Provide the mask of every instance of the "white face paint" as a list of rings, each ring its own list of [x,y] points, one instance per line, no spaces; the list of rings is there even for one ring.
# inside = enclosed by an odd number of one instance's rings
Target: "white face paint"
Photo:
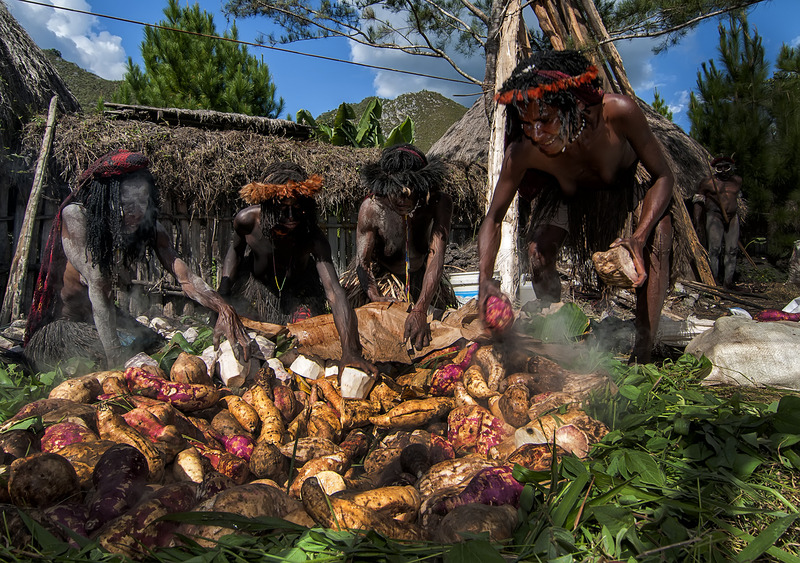
[[[149,175],[133,173],[122,180],[120,187],[120,199],[122,215],[122,229],[124,233],[131,233],[136,231],[146,214],[149,203],[149,197],[152,181]]]

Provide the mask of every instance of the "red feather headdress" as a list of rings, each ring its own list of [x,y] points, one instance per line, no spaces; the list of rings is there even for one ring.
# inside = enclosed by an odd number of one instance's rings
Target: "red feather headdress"
[[[554,80],[552,82],[538,85],[524,90],[520,89],[514,89],[499,93],[495,96],[495,100],[500,104],[506,105],[516,101],[519,102],[527,101],[534,98],[539,99],[543,98],[546,94],[569,89],[579,89],[589,84],[598,77],[598,69],[593,64],[583,73],[577,76],[572,76],[560,71],[540,70],[536,70],[535,74]]]

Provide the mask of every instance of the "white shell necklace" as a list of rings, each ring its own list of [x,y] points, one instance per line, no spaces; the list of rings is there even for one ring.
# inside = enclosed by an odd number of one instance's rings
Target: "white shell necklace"
[[[562,148],[561,153],[565,152],[566,148],[578,139],[584,130],[586,125],[586,121],[585,116],[582,115],[581,118],[582,120],[580,128],[574,136],[570,138],[568,142]]]

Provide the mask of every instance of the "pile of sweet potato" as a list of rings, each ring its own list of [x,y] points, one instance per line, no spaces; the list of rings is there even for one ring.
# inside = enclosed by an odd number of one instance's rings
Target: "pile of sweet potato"
[[[178,544],[185,537],[203,544],[235,531],[227,527],[184,523],[159,517],[173,512],[200,511],[229,512],[248,517],[272,516],[309,527],[373,530],[395,539],[459,542],[461,532],[488,531],[494,541],[509,537],[516,525],[518,500],[522,487],[510,474],[515,463],[536,470],[549,469],[553,456],[584,455],[607,430],[578,407],[587,390],[605,382],[601,377],[570,374],[545,357],[501,358],[491,347],[469,342],[453,356],[442,355],[434,367],[418,368],[395,379],[381,377],[366,399],[342,399],[337,376],[279,381],[267,364],[242,388],[215,386],[201,359],[182,353],[168,375],[153,366],[131,367],[123,371],[105,371],[74,378],[53,389],[49,397],[29,404],[0,427],[0,444],[4,453],[0,506],[13,545],[29,540],[20,509],[66,541],[74,534],[95,539],[107,550],[136,558],[155,548]],[[38,431],[11,428],[30,417],[42,418]]]

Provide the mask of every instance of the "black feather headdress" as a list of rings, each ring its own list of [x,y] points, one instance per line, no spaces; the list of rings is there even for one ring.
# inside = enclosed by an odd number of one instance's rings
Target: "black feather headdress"
[[[403,144],[390,147],[384,150],[379,161],[365,166],[361,172],[362,179],[367,188],[372,194],[385,196],[389,195],[400,194],[407,188],[413,193],[424,195],[439,190],[447,174],[446,166],[442,161],[435,157],[428,159],[423,152],[410,144]]]

